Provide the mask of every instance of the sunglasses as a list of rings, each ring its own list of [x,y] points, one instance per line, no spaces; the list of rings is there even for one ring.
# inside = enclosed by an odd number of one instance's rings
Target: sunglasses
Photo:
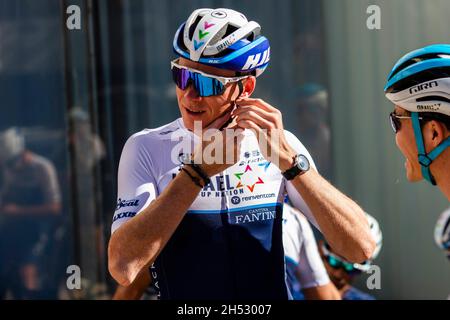
[[[224,92],[227,84],[237,82],[248,77],[249,76],[235,77],[222,77],[209,74],[184,66],[178,65],[178,59],[171,61],[171,67],[173,80],[179,89],[184,90],[190,85],[192,84],[200,97],[205,97],[222,95]]]
[[[398,115],[394,112],[391,112],[389,115],[390,124],[392,129],[395,134],[401,129],[401,123],[400,119],[411,119],[411,116],[406,116]],[[420,117],[417,119],[421,120],[424,118]]]
[[[326,256],[327,262],[329,265],[335,269],[341,269],[341,268],[345,270],[345,272],[352,275],[361,273],[362,271],[355,268],[354,268],[353,264],[341,261],[332,256]]]
[[[324,254],[324,256],[327,262],[332,268],[337,269],[344,269],[345,272],[350,275],[356,275],[368,270],[370,266],[369,262],[362,263],[364,264],[352,263],[348,262],[342,259],[336,255],[330,252],[328,245],[322,245],[322,249]]]

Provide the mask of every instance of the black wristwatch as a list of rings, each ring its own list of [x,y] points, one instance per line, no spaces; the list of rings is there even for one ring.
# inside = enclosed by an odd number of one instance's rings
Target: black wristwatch
[[[192,154],[186,154],[180,153],[178,158],[180,162],[184,166],[190,166],[204,182],[204,186],[208,185],[211,181],[210,179],[200,166],[194,162]]]
[[[310,165],[309,161],[306,156],[302,155],[303,154],[299,154],[294,157],[294,166],[289,169],[288,169],[284,172],[282,172],[282,174],[286,180],[291,180],[295,178],[296,176],[301,175],[308,171],[310,169]]]

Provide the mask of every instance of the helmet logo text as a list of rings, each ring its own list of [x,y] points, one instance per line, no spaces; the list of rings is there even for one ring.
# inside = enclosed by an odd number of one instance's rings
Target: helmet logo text
[[[253,69],[253,68],[257,67],[266,63],[270,60],[270,48],[266,49],[263,53],[261,57],[261,53],[259,53],[255,55],[251,55],[248,57],[246,62],[242,69],[243,70]]]
[[[417,93],[423,90],[430,89],[430,88],[439,86],[438,82],[436,81],[432,81],[430,82],[421,84],[410,88],[409,90],[410,94]]]

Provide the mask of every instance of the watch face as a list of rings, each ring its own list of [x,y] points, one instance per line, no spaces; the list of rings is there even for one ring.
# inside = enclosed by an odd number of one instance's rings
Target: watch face
[[[310,164],[309,165],[309,160],[303,155],[298,155],[297,164],[297,165],[302,171],[306,171],[309,170]]]

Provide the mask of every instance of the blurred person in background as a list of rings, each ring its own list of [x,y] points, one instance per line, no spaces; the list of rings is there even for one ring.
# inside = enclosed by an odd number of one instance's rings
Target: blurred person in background
[[[0,295],[5,299],[7,292],[15,299],[51,299],[57,297],[57,283],[51,279],[52,266],[47,265],[46,255],[51,255],[52,240],[61,209],[61,198],[60,189],[54,165],[46,158],[30,151],[25,148],[24,135],[16,128],[11,128],[0,132],[0,170],[1,174],[0,197],[0,214],[1,218],[0,231],[0,255],[1,259],[0,270],[1,277],[0,288]]]
[[[353,281],[363,272],[365,272],[369,270],[372,263],[377,257],[382,247],[382,232],[376,219],[367,213],[367,218],[369,222],[370,229],[372,236],[376,243],[376,248],[371,258],[362,263],[351,263],[334,252],[328,243],[324,240],[319,240],[319,251],[327,271],[331,280],[340,293],[342,300],[374,300],[374,297],[352,286]]]
[[[76,156],[78,174],[81,176],[87,175],[86,176],[91,177],[93,168],[105,157],[106,153],[105,146],[99,136],[92,131],[91,119],[87,111],[78,106],[71,108],[69,114],[69,118],[72,122],[72,129],[69,140],[76,148],[75,156]]]
[[[395,140],[398,147],[406,159],[405,166],[407,179],[411,182],[419,181],[424,179],[433,185],[437,185],[450,202],[450,72],[450,44],[434,44],[413,51],[400,58],[390,72],[384,90],[386,96],[394,105],[394,111],[389,115],[392,128],[395,133]]]
[[[296,124],[296,133],[301,137],[305,145],[311,153],[321,174],[328,179],[331,179],[332,172],[331,149],[331,134],[328,122],[328,94],[324,87],[319,84],[313,83],[309,83],[300,87],[296,93],[295,101],[297,101],[295,108]]]
[[[340,300],[341,296],[336,288],[330,280],[319,252],[312,228],[303,214],[289,204],[287,197],[283,210],[283,244],[286,263],[287,285],[294,300]]]
[[[73,200],[77,203],[77,211],[80,234],[83,234],[80,238],[81,250],[80,249],[79,263],[83,270],[83,280],[94,290],[86,290],[82,293],[87,294],[86,298],[90,295],[92,291],[100,290],[104,285],[98,278],[99,266],[106,262],[101,260],[106,256],[104,235],[102,226],[101,209],[100,205],[99,178],[101,161],[105,158],[106,152],[104,144],[100,137],[94,131],[94,122],[87,110],[80,106],[74,106],[69,112],[70,129],[69,134],[69,142],[74,159],[74,170],[68,172],[75,176],[68,179],[75,181],[75,196]]]

